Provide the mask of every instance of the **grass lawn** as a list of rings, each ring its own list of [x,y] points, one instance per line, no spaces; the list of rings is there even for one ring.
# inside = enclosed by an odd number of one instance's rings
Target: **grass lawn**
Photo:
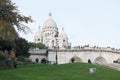
[[[37,64],[25,65],[19,66],[17,67],[19,68],[15,69],[0,70],[0,80],[120,80],[120,71],[115,70],[104,67],[91,64],[83,63],[72,63],[70,64],[54,65],[45,65]],[[89,73],[89,68],[92,68],[93,67],[97,69],[95,74],[93,74],[93,75]]]

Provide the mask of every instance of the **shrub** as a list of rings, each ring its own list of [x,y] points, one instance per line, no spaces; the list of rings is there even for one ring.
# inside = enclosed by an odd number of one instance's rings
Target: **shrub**
[[[4,53],[0,52],[0,64],[1,66],[5,66],[5,62],[7,57]]]
[[[20,56],[16,59],[18,60],[18,64],[28,64],[32,63],[31,59],[27,58],[23,56]]]

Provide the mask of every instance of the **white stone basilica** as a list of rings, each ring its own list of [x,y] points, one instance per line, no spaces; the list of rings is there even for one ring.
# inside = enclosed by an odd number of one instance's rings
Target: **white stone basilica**
[[[116,65],[119,67],[117,67],[120,71],[120,49],[117,49],[109,47],[99,47],[97,46],[91,47],[88,45],[75,47],[71,47],[70,43],[69,43],[67,35],[64,31],[64,27],[62,30],[60,34],[59,33],[58,28],[56,22],[52,19],[51,14],[52,13],[49,13],[49,17],[45,22],[41,31],[39,27],[39,29],[37,33],[35,35],[35,42],[38,43],[40,42],[48,46],[48,49],[36,49],[38,48],[33,49],[29,49],[30,57],[29,57],[34,63],[37,58],[39,59],[39,63],[42,63],[42,60],[45,59],[51,64],[57,63],[58,64],[62,64],[71,63],[72,59],[74,59],[74,62],[83,62],[87,63],[89,59],[93,63],[103,65],[111,66],[115,68],[116,68]],[[119,65],[117,64],[115,63],[119,63]],[[114,64],[115,66],[113,66]],[[56,47],[58,48],[55,48]],[[72,48],[69,48],[70,47]]]
[[[64,32],[64,28],[62,28],[62,30],[60,34],[59,33],[58,28],[56,23],[52,18],[51,13],[49,13],[49,18],[45,21],[42,28],[42,31],[39,26],[39,29],[36,33],[34,39],[36,43],[40,43],[39,42],[44,44],[50,49],[55,49],[53,48],[58,47],[60,49],[65,49],[70,47],[71,45],[71,44],[68,40],[67,34]]]

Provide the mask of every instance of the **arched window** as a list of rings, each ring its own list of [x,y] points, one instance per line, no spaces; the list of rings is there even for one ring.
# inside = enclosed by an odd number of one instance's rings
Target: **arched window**
[[[40,41],[39,37],[38,40],[39,41]]]

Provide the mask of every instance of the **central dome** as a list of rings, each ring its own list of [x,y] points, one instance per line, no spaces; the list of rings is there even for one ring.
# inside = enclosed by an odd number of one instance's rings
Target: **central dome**
[[[47,29],[52,28],[53,29],[57,29],[57,25],[55,21],[52,19],[51,14],[50,12],[49,14],[49,18],[45,21],[43,25],[43,29]]]

